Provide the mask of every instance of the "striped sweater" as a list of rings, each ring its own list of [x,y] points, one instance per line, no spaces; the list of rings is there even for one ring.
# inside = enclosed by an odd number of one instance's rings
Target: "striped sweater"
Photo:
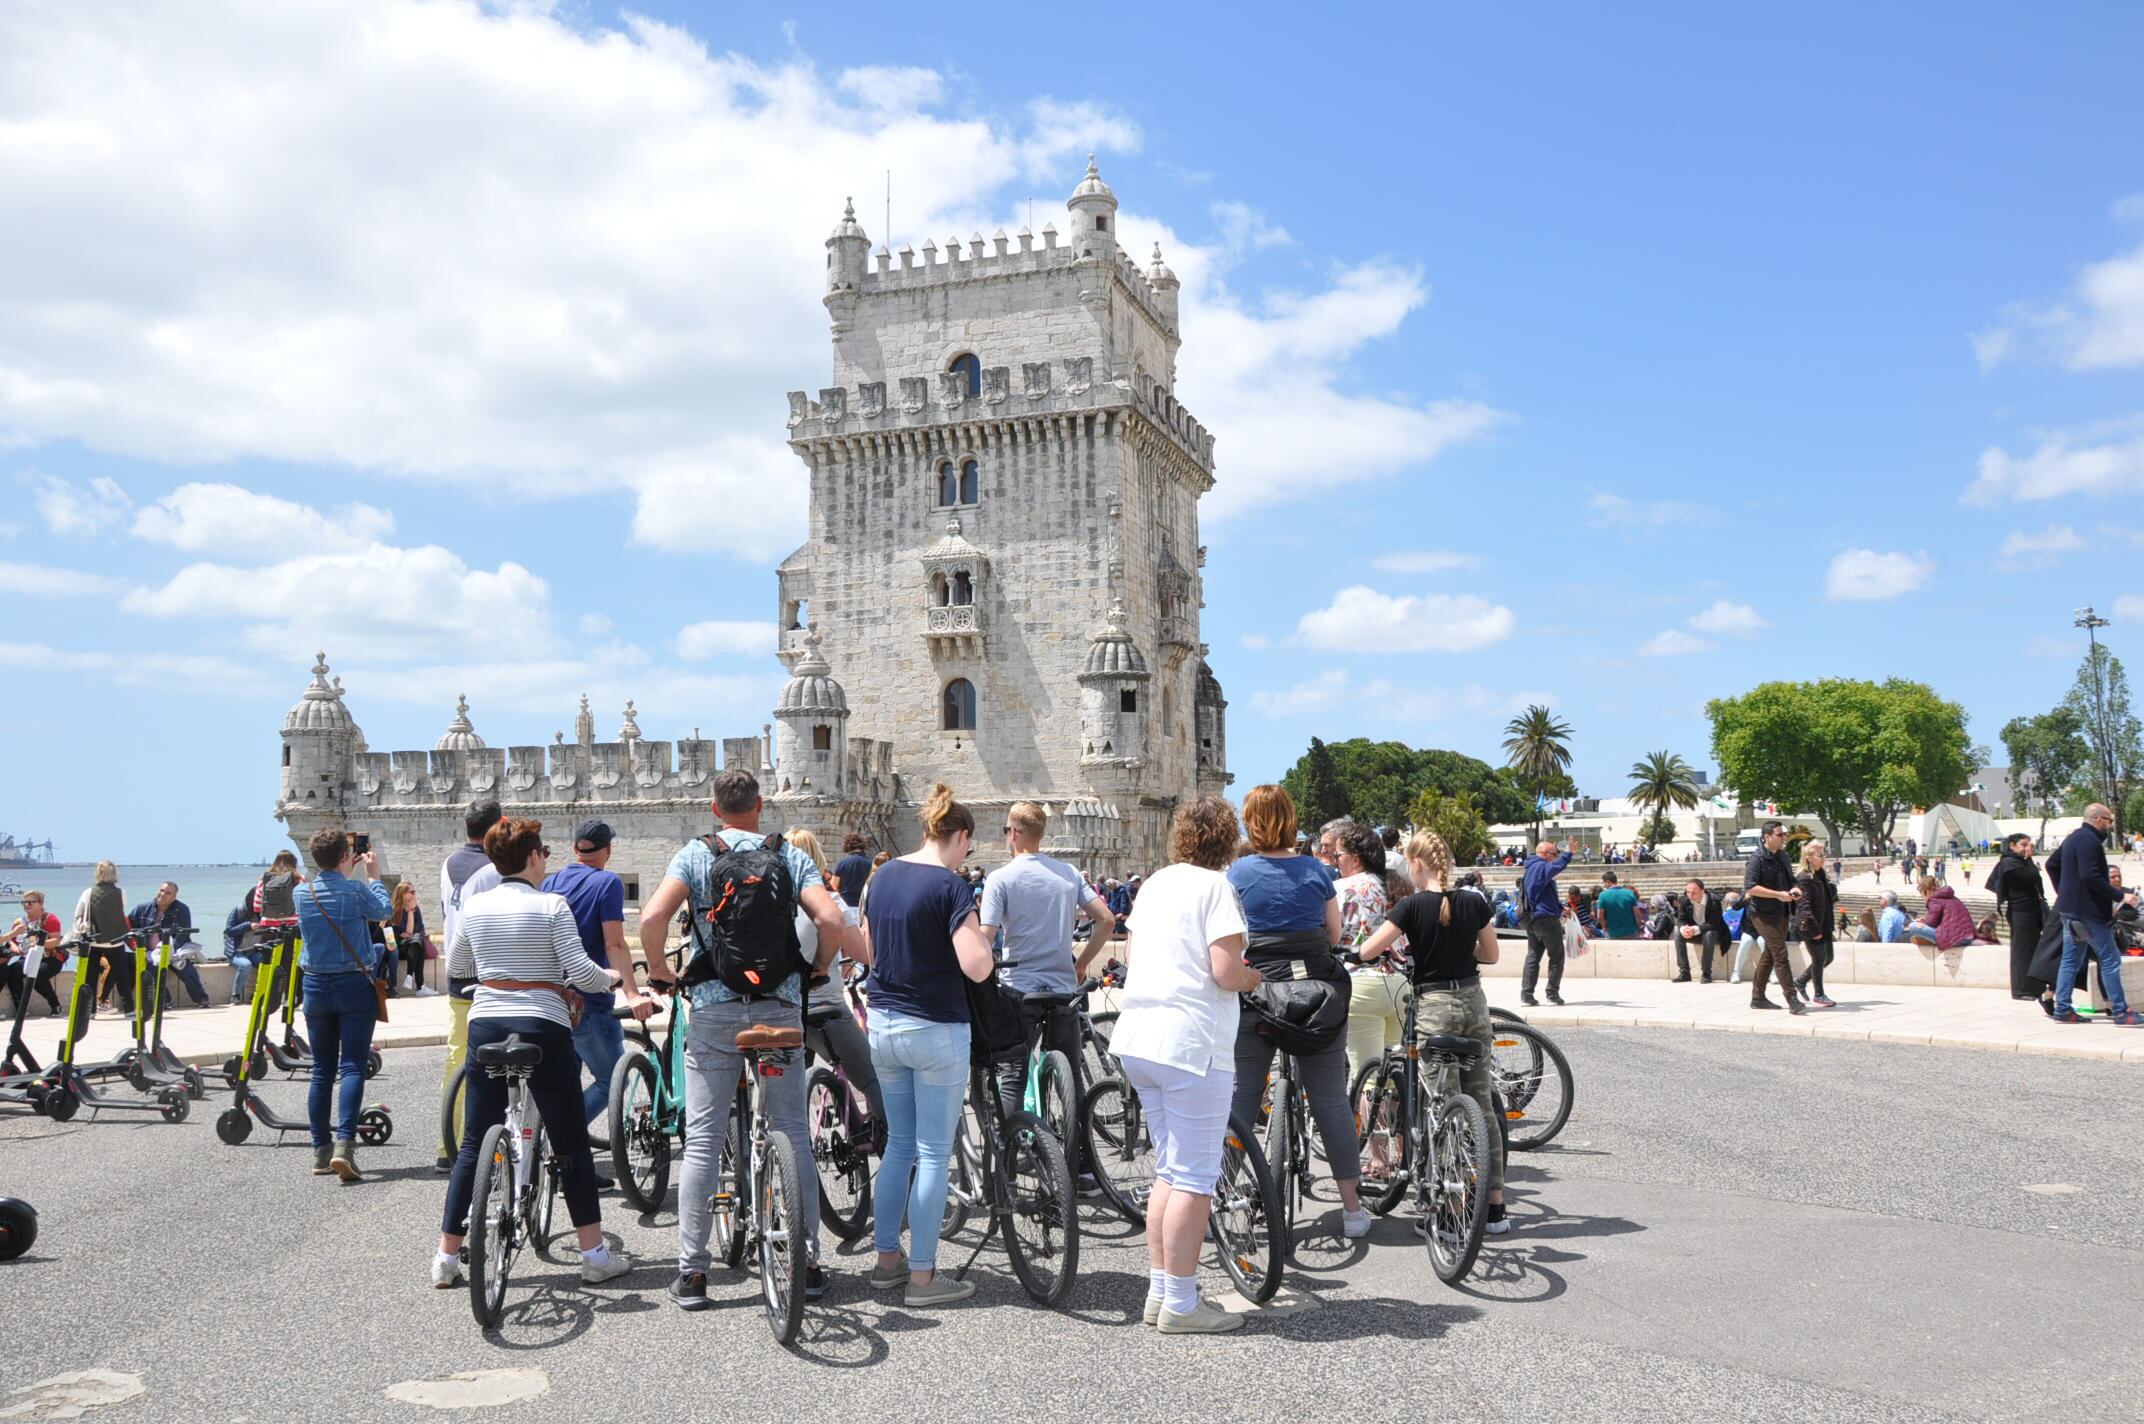
[[[544,893],[524,880],[512,879],[463,901],[448,952],[447,974],[452,978],[489,980],[506,979],[566,984],[585,993],[611,989],[609,971],[593,962],[584,949],[569,904],[562,896]],[[572,1020],[563,998],[546,990],[506,990],[478,987],[469,1016],[473,1018],[537,1017],[569,1028]]]

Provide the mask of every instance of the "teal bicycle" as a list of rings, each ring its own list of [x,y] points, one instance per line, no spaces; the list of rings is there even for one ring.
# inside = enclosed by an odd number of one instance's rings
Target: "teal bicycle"
[[[609,1087],[608,1120],[612,1164],[619,1193],[638,1211],[655,1211],[667,1193],[671,1161],[681,1148],[685,1125],[685,1046],[690,1017],[689,1002],[682,993],[671,996],[670,1015],[661,1044],[656,1044],[645,1023],[634,1021],[631,1026],[639,1041],[616,1064]]]

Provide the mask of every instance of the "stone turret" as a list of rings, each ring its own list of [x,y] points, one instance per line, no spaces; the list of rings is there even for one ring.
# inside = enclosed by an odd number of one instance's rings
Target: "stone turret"
[[[1226,768],[1225,721],[1226,703],[1220,684],[1203,655],[1197,666],[1194,713],[1196,784],[1202,794],[1221,795],[1235,777]]]
[[[1177,338],[1179,322],[1179,296],[1181,284],[1178,278],[1164,262],[1159,242],[1154,245],[1152,261],[1146,274],[1157,314],[1161,316],[1174,345]]]
[[[465,694],[458,696],[456,713],[445,732],[435,744],[434,752],[474,751],[483,749],[487,745],[475,731],[469,716],[469,705]]]
[[[803,654],[778,699],[774,737],[774,787],[768,788],[777,794],[839,797],[845,784],[847,739],[846,724],[850,714],[845,693],[823,655],[816,630],[807,630]]]
[[[1090,644],[1083,669],[1078,675],[1081,703],[1082,771],[1097,789],[1111,795],[1126,796],[1137,789],[1147,762],[1147,731],[1151,711],[1146,702],[1151,675],[1146,660],[1128,632],[1128,619],[1121,602],[1113,604]]]
[[[1114,266],[1117,262],[1116,217],[1118,204],[1110,187],[1101,179],[1094,157],[1091,153],[1085,175],[1067,202],[1074,222],[1071,243],[1074,252],[1081,257],[1093,256],[1106,260]]]
[[[355,757],[364,737],[343,702],[339,678],[331,684],[324,651],[317,654],[311,683],[287,715],[282,729],[283,751],[278,806],[325,816],[319,825],[337,822],[344,793],[353,784]]]

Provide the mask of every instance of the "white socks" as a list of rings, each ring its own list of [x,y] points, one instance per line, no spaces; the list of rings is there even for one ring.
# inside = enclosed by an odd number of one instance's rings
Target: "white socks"
[[[1167,1274],[1162,1268],[1150,1268],[1150,1284],[1148,1299],[1162,1302],[1166,1297],[1166,1286]]]
[[[1163,1309],[1182,1315],[1189,1313],[1197,1308],[1199,1301],[1197,1278],[1194,1274],[1180,1277],[1171,1275],[1163,1275]]]
[[[608,1263],[610,1256],[609,1249],[606,1242],[592,1247],[584,1248],[581,1253],[583,1261],[589,1264],[600,1267]]]
[[[458,1264],[458,1253],[435,1252],[435,1260],[439,1265]]]

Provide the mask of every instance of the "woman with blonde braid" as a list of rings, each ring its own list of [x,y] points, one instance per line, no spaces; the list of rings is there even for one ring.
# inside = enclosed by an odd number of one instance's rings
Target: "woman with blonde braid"
[[[1490,1088],[1491,1024],[1478,966],[1498,961],[1499,948],[1488,903],[1477,895],[1449,890],[1451,856],[1445,841],[1432,831],[1416,831],[1404,848],[1415,893],[1391,908],[1384,924],[1375,930],[1357,953],[1365,962],[1381,958],[1404,937],[1410,946],[1416,1031],[1420,1034],[1451,1034],[1479,1040],[1483,1051],[1461,1069],[1461,1085],[1493,1123],[1496,1109]],[[1491,1130],[1486,1150],[1490,1164],[1488,1234],[1504,1234],[1511,1229],[1503,1207],[1504,1156],[1501,1133]]]

